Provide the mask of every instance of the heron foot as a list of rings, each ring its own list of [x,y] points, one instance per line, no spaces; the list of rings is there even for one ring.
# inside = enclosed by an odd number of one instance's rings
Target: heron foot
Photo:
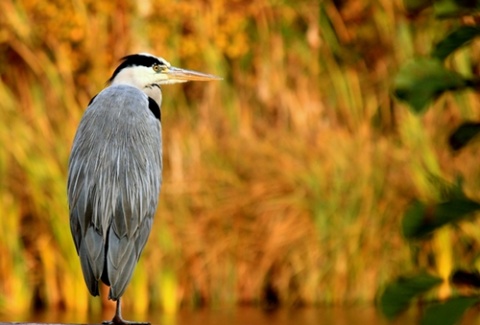
[[[152,324],[148,322],[144,322],[130,321],[125,320],[117,315],[115,315],[113,319],[110,321],[103,321],[102,324],[105,325],[150,325]]]
[[[152,325],[148,322],[127,321],[122,318],[121,311],[121,305],[120,298],[117,299],[116,307],[116,311],[114,316],[112,320],[110,321],[103,321],[102,324],[105,325]]]

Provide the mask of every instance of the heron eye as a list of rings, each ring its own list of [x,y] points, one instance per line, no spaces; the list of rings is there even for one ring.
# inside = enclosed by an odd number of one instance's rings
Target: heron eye
[[[163,65],[158,64],[154,64],[152,67],[152,69],[156,72],[160,72],[165,68],[161,66]]]

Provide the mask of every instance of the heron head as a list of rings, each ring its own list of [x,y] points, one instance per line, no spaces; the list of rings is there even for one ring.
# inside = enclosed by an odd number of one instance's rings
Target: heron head
[[[158,86],[166,84],[182,83],[189,81],[204,81],[221,80],[222,78],[212,75],[190,70],[173,67],[168,61],[160,57],[156,57],[147,53],[140,53],[126,56],[122,58],[122,62],[116,69],[109,80],[111,84],[125,83],[130,84],[142,89],[147,87]]]

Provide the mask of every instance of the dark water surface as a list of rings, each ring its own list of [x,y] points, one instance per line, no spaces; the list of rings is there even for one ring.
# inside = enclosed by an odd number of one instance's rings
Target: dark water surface
[[[289,308],[282,308],[271,311],[265,311],[261,309],[252,307],[243,307],[231,309],[204,309],[194,310],[182,309],[174,315],[170,315],[159,312],[145,315],[133,315],[124,309],[124,316],[127,320],[148,321],[155,325],[321,325],[325,324],[344,325],[391,325],[410,325],[421,324],[418,310],[413,308],[397,319],[390,321],[386,319],[372,306],[351,306],[349,307]],[[70,313],[58,311],[49,311],[20,315],[4,314],[0,313],[0,324],[5,323],[19,322],[67,324],[100,324],[103,320],[110,319],[113,315],[113,309],[101,315]],[[472,308],[462,317],[461,325],[480,325],[480,308]]]
[[[269,324],[282,325],[308,325],[331,324],[345,325],[356,324],[366,325],[397,324],[417,324],[417,313],[409,312],[393,322],[388,321],[378,313],[374,307],[356,307],[336,307],[279,309],[269,312],[253,307],[244,307],[232,309],[222,309],[180,310],[176,315],[167,315],[159,312],[141,316],[137,315],[131,315],[126,309],[123,314],[126,319],[138,321],[148,321],[155,325],[265,325]],[[106,318],[105,315],[83,315],[61,312],[44,312],[28,315],[12,315],[0,314],[0,322],[30,322],[78,324],[83,323],[99,323]],[[110,312],[106,317],[111,317]]]

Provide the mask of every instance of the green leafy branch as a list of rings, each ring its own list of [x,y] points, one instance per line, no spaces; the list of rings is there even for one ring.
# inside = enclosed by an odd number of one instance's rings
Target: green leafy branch
[[[450,55],[462,47],[471,43],[474,38],[480,36],[480,26],[461,26],[452,31],[441,41],[435,45],[429,56],[413,59],[401,68],[394,80],[393,91],[396,98],[407,103],[413,113],[422,114],[428,109],[430,104],[445,92],[471,89],[478,92],[480,88],[480,77],[469,78],[446,67],[445,62]],[[411,203],[405,212],[402,222],[402,231],[405,238],[411,241],[423,240],[443,226],[456,223],[473,216],[475,212],[480,211],[480,203],[467,197],[463,191],[460,181],[449,189],[448,193],[442,198],[441,202],[427,203],[417,200]],[[379,307],[383,314],[389,318],[394,318],[407,309],[411,304],[445,281],[441,278],[424,272],[402,277],[390,283],[382,290],[379,300]],[[455,324],[460,320],[466,310],[480,302],[479,293],[466,296],[451,297],[441,302],[428,302],[421,319],[421,324]],[[458,17],[475,13],[480,9],[480,1],[446,0],[404,0],[405,7],[412,15],[428,8],[438,18]],[[480,122],[468,121],[461,124],[450,136],[448,141],[451,149],[458,151],[480,134]],[[477,293],[480,286],[480,274],[476,272],[456,271],[450,278],[450,285],[467,286]]]

